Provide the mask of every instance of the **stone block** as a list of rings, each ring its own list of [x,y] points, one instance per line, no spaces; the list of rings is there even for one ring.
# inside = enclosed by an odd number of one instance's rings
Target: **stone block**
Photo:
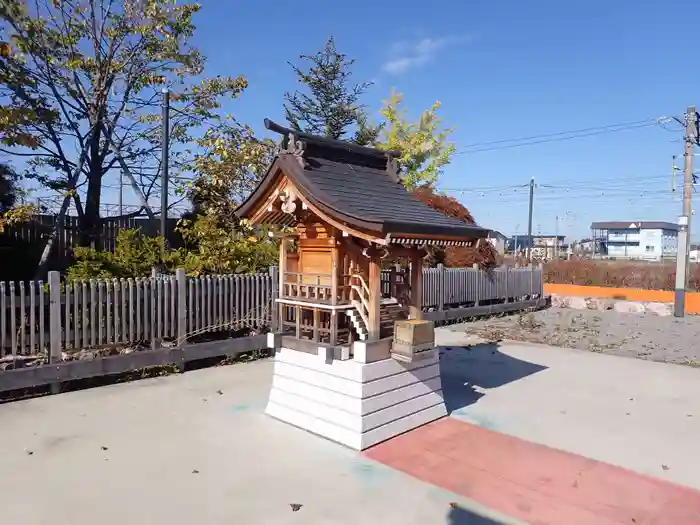
[[[614,306],[614,301],[610,299],[602,298],[598,298],[592,297],[587,299],[588,309],[600,311],[609,310],[613,310]]]
[[[435,338],[434,333],[434,324],[432,321],[415,319],[417,320],[397,321],[394,327],[394,341],[396,344],[413,345],[422,345],[428,343],[433,343]]]
[[[637,314],[641,314],[645,313],[646,309],[643,303],[638,302],[626,301],[616,301],[613,310],[620,313]]]
[[[584,310],[589,308],[588,307],[585,297],[571,296],[570,297],[566,297],[564,302],[565,308],[580,310]]]
[[[557,308],[564,308],[566,307],[564,303],[566,298],[562,296],[556,294],[552,294],[551,297],[551,306]]]
[[[673,304],[669,303],[649,302],[644,304],[646,311],[654,315],[661,316],[668,316],[672,315],[673,309]]]

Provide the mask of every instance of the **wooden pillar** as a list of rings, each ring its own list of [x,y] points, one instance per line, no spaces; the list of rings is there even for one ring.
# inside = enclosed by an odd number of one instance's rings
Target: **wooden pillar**
[[[379,340],[380,336],[381,316],[380,310],[381,304],[381,262],[378,256],[376,255],[369,260],[369,280],[368,284],[369,290],[369,301],[368,320],[369,324],[368,328],[368,340],[373,341]]]
[[[422,251],[416,251],[411,257],[411,261],[410,284],[411,288],[410,295],[410,319],[422,319],[422,293],[423,257]]]
[[[340,251],[338,247],[338,243],[335,238],[332,238],[333,246],[331,253],[331,304],[334,306],[338,304],[339,286],[339,281]],[[332,310],[330,318],[330,344],[334,346],[337,342],[338,322],[339,317],[337,314],[336,310]]]
[[[335,306],[338,302],[338,292],[339,270],[338,272],[339,264],[339,260],[340,252],[336,244],[331,251],[331,304]]]
[[[287,267],[287,246],[288,240],[286,237],[282,237],[280,241],[279,256],[278,295],[280,299],[285,296],[285,286]],[[285,315],[287,308],[284,304],[280,303],[278,305],[278,332],[284,332],[284,327]],[[273,298],[275,301],[277,298]]]

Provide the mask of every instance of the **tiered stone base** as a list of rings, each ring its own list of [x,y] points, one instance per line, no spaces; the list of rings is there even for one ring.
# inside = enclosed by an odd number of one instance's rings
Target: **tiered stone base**
[[[442,393],[437,350],[420,361],[409,364],[387,359],[370,363],[362,363],[352,360],[325,360],[322,356],[281,348],[276,351],[273,381],[266,413],[278,419],[357,450],[363,450],[376,444],[445,416],[446,410]]]

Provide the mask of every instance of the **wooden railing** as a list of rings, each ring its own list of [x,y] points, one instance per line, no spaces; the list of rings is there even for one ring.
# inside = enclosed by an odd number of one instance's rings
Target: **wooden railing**
[[[328,274],[318,274],[289,272],[285,272],[285,277],[281,295],[281,299],[286,299],[320,304],[339,305],[350,303],[350,287],[349,283],[350,275],[344,275],[340,276],[338,285],[336,287],[336,293],[335,301],[333,295],[332,276]]]
[[[369,299],[370,293],[369,288],[363,276],[359,273],[354,273],[349,276],[350,278],[351,304],[355,307],[366,326],[369,328]]]
[[[331,275],[325,274],[316,274],[292,272],[285,272],[285,276],[282,293],[282,298],[292,299],[318,303],[332,303],[332,294]]]
[[[334,345],[351,343],[350,332],[347,317],[342,312],[342,307],[329,305],[323,305],[318,303],[306,305],[298,303],[294,304],[287,304],[282,298],[280,305],[282,332],[293,335],[299,339],[306,339],[316,342],[326,343]]]

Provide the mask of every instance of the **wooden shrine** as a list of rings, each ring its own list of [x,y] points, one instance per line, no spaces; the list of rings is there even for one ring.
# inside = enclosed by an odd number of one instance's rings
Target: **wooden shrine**
[[[280,150],[261,182],[236,213],[254,224],[276,225],[284,229],[280,245],[277,331],[269,339],[276,352],[275,372],[267,412],[274,417],[360,450],[445,415],[432,324],[421,320],[421,288],[422,262],[428,246],[468,246],[489,234],[486,229],[465,224],[428,207],[403,188],[396,158],[400,153],[376,149],[293,131],[266,120],[266,128],[282,135]],[[400,324],[401,340],[393,340],[396,322]],[[406,334],[420,334],[421,341],[406,341]],[[396,270],[396,265],[410,266],[410,271]]]

